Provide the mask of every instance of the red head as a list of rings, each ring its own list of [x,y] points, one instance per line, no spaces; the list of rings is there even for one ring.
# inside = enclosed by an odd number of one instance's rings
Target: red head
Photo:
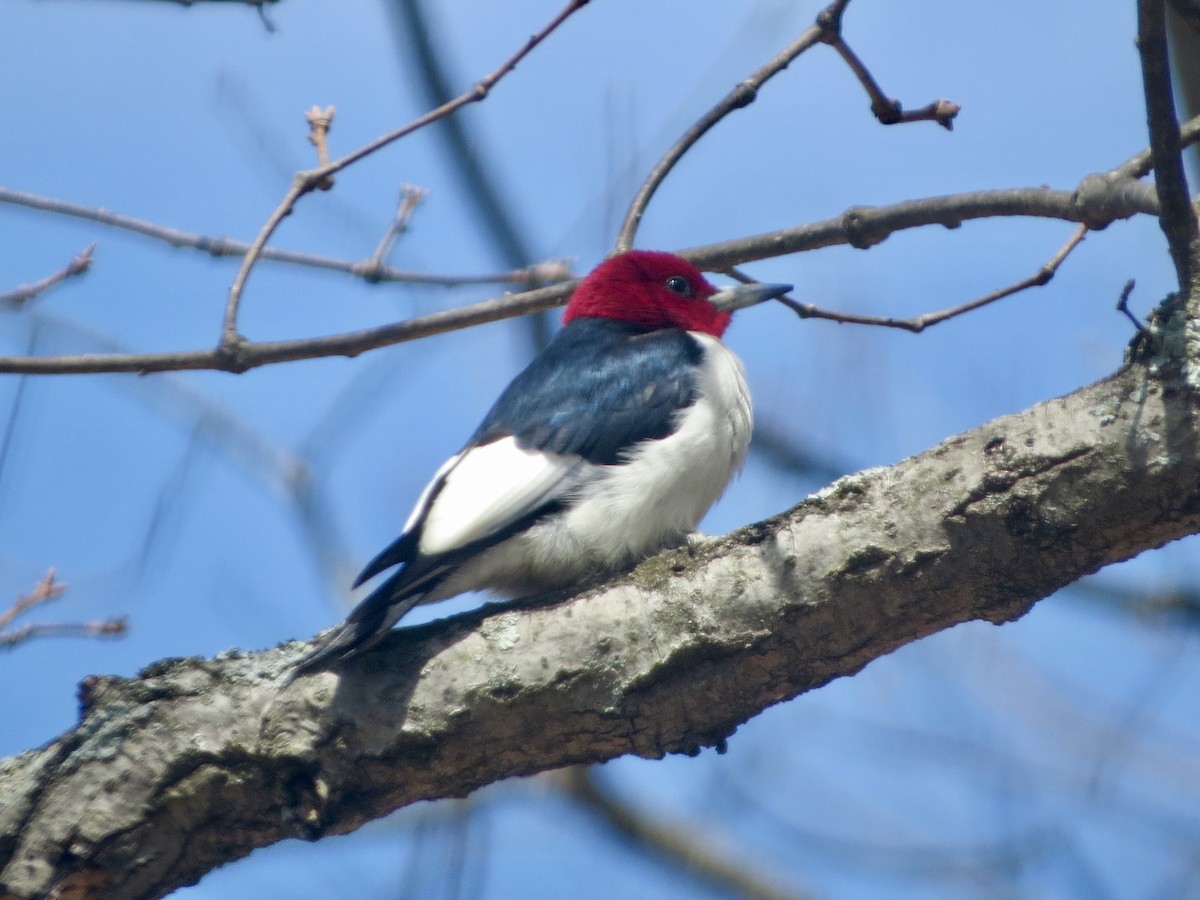
[[[703,332],[719,338],[730,323],[731,311],[719,308],[709,300],[718,292],[691,263],[673,254],[636,250],[609,258],[596,267],[576,288],[564,313],[564,325],[579,317],[598,317],[627,322],[651,329],[675,329]]]

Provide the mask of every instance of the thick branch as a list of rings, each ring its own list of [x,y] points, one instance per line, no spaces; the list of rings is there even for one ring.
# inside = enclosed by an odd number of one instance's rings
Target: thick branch
[[[1155,378],[1140,363],[1070,396],[1000,419],[896,465],[844,478],[785,514],[692,549],[659,555],[622,580],[581,594],[569,604],[530,600],[400,632],[342,674],[321,673],[277,692],[296,647],[238,656],[163,662],[132,680],[94,678],[84,685],[82,724],[47,747],[0,763],[0,893],[26,897],[90,886],[111,899],[160,896],[253,849],[288,837],[342,833],[415,800],[461,795],[497,779],[628,754],[652,757],[718,743],[760,710],[857,670],[903,644],[966,620],[1010,621],[1055,590],[1105,565],[1200,530],[1200,442],[1195,397],[1184,381]]]

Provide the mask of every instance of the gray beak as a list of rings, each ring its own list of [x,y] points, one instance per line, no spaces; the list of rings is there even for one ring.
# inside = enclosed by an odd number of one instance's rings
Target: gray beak
[[[782,296],[793,289],[793,284],[756,284],[741,284],[721,289],[709,298],[709,302],[716,306],[718,310],[731,312]]]

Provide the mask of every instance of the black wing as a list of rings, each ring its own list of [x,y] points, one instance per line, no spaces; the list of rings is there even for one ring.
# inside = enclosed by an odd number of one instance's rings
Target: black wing
[[[677,429],[677,413],[695,402],[697,395],[695,370],[704,353],[699,343],[687,333],[675,330],[644,332],[610,319],[583,318],[572,321],[534,362],[511,383],[482,422],[470,444],[483,444],[512,434],[523,448],[562,454],[575,454],[595,464],[612,465],[623,461],[623,452],[641,441],[665,438]]]

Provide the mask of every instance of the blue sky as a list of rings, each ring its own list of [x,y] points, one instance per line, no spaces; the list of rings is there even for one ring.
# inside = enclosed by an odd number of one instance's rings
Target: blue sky
[[[1179,895],[1173,885],[1200,892],[1192,843],[1197,827],[1196,634],[1173,623],[1107,612],[1085,593],[1065,591],[1013,626],[966,625],[899,651],[861,673],[769,711],[738,731],[726,756],[610,763],[600,773],[619,795],[655,815],[684,822],[778,880],[835,897],[990,895],[1014,887],[1031,897]],[[353,567],[392,540],[429,473],[467,437],[497,392],[530,358],[529,329],[510,321],[346,359],[294,363],[246,373],[0,379],[0,415],[12,423],[0,485],[0,598],[26,591],[53,565],[70,592],[36,617],[69,620],[128,614],[133,628],[121,641],[45,640],[0,655],[9,689],[0,699],[0,753],[36,746],[73,725],[75,683],[90,672],[129,674],[162,657],[268,647],[331,625],[347,603],[345,573],[323,565],[283,483],[280,465],[304,462],[324,503],[320,516]],[[0,186],[94,205],[186,230],[250,241],[299,169],[313,163],[302,113],[314,104],[337,106],[332,152],[342,154],[424,111],[414,73],[382,2],[285,0],[269,10],[275,33],[238,4],[6,2],[0,12]],[[637,243],[669,250],[826,218],[852,207],[991,187],[1073,185],[1128,158],[1146,143],[1131,2],[875,4],[854,0],[845,35],[890,93],[912,107],[946,96],[964,107],[951,134],[927,122],[885,129],[835,54],[816,47],[695,147],[654,198]],[[775,304],[741,314],[726,339],[745,360],[760,422],[846,470],[896,462],[957,432],[1091,382],[1118,367],[1131,327],[1112,308],[1126,278],[1138,279],[1131,306],[1144,313],[1171,288],[1172,270],[1156,223],[1143,219],[1091,234],[1049,285],[919,335],[799,320]],[[586,271],[609,251],[624,209],[646,170],[685,127],[813,20],[816,3],[594,0],[464,118],[534,252]],[[46,276],[95,240],[94,270],[0,320],[0,353],[189,349],[213,345],[236,264],[88,223],[0,205],[0,291]],[[840,247],[749,266],[760,280],[795,282],[799,300],[871,314],[910,315],[957,304],[1032,274],[1071,234],[1068,223],[1009,220],[899,234],[867,252]],[[436,134],[427,130],[342,172],[333,191],[306,197],[277,234],[276,245],[353,260],[371,255],[405,182],[431,192],[390,258],[394,266],[450,273],[490,272],[500,266]],[[471,886],[478,896],[696,896],[697,885],[627,849],[547,788],[524,782],[493,787],[471,803],[466,829]],[[343,840],[277,846],[213,874],[179,897],[295,897],[429,895],[445,888],[461,811],[420,807]],[[241,328],[250,339],[292,338],[361,328],[498,295],[501,289],[368,286],[342,275],[262,263],[251,276]],[[557,11],[555,2],[500,5],[450,0],[432,11],[441,49],[461,88],[488,72]],[[757,455],[702,527],[719,533],[783,510],[823,485]],[[1100,575],[1105,584],[1146,590],[1197,583],[1196,542],[1187,540]],[[1018,874],[998,864],[945,877],[919,871],[923,856],[979,863],[1011,849]]]

